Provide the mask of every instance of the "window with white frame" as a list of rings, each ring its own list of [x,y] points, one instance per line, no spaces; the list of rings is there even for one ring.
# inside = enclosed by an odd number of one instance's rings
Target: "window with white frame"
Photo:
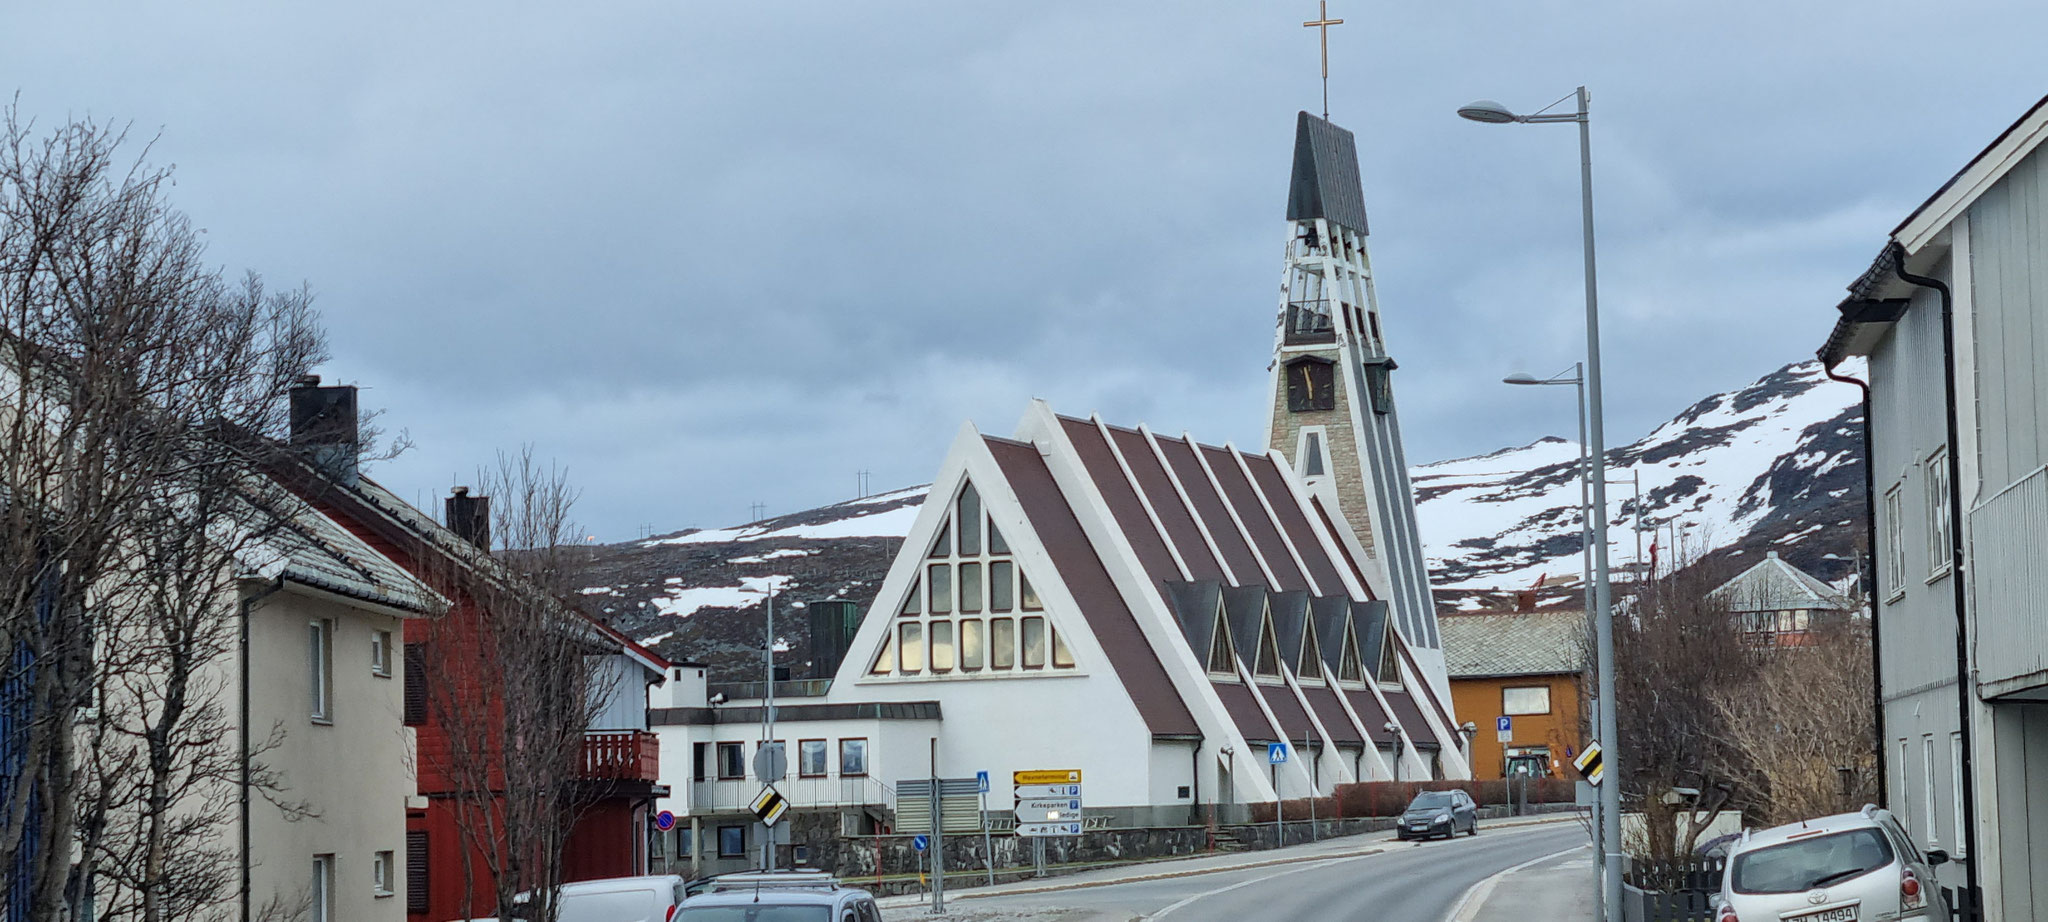
[[[1936,781],[1935,771],[1936,767],[1935,742],[1933,734],[1923,734],[1923,805],[1922,809],[1924,824],[1923,844],[1929,846],[1936,845],[1941,841],[1937,824]]]
[[[392,633],[388,631],[376,631],[372,633],[371,656],[371,670],[373,675],[389,678],[392,674],[391,665]]]
[[[334,855],[330,854],[314,855],[311,881],[308,893],[308,922],[333,922]]]
[[[380,898],[393,896],[395,892],[395,853],[389,850],[376,852],[373,863],[373,888],[375,896]]]
[[[310,716],[315,722],[330,723],[333,719],[332,651],[335,621],[328,619],[316,619],[309,622],[308,633]]]
[[[1946,447],[1935,451],[1926,461],[1927,524],[1929,563],[1929,580],[1935,579],[1949,572],[1953,561],[1953,555],[1950,507],[1950,472]]]
[[[1898,772],[1897,782],[1893,790],[1896,796],[1895,813],[1902,821],[1910,823],[1912,815],[1911,810],[1912,806],[1909,739],[1901,737],[1898,742],[1898,757],[1896,761]]]
[[[1963,758],[1963,745],[1961,731],[1952,731],[1949,740],[1949,748],[1951,775],[1952,815],[1954,834],[1951,851],[1954,857],[1963,857],[1967,838],[1962,833],[1965,827],[1964,813]]]
[[[1503,687],[1502,692],[1502,714],[1508,716],[1535,715],[1549,714],[1551,707],[1550,688],[1546,686],[1522,686],[1518,687]]]
[[[898,607],[897,615],[870,662],[870,676],[1010,676],[1022,671],[1065,670],[1075,668],[1075,659],[1066,638],[1042,615],[1044,604],[996,524],[983,508],[977,489],[969,482],[956,495],[921,568]]]
[[[1301,431],[1301,441],[1297,451],[1299,475],[1305,478],[1323,476],[1326,472],[1324,445],[1326,430],[1324,426],[1304,427]]]
[[[1905,592],[1905,555],[1903,531],[1903,513],[1902,484],[1894,484],[1884,494],[1883,510],[1886,574],[1888,598],[1895,599]]]

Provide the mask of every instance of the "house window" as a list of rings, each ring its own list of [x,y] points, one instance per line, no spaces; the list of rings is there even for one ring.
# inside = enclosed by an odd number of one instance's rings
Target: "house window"
[[[949,564],[940,563],[929,566],[929,582],[931,589],[931,595],[929,609],[934,615],[947,614],[953,611],[952,570]]]
[[[1254,666],[1254,675],[1263,678],[1281,678],[1277,641],[1270,615],[1263,621]]]
[[[1502,692],[1502,714],[1508,716],[1549,714],[1551,710],[1550,688],[1546,686],[1524,686],[1522,687],[1503,687]]]
[[[1035,611],[1043,609],[1042,603],[1029,578],[1020,572],[1019,579],[1021,590],[1021,607],[1027,611]]]
[[[333,922],[334,855],[330,854],[314,855],[311,881],[308,894],[309,922]]]
[[[1963,745],[1960,731],[1953,731],[1949,738],[1949,750],[1951,774],[1952,812],[1953,827],[1956,831],[1953,844],[1955,857],[1962,857],[1967,838],[1960,833],[1964,828],[1964,810],[1963,767],[1962,763]]]
[[[393,896],[395,892],[393,888],[396,879],[395,866],[395,853],[389,850],[376,852],[373,863],[373,891],[375,896],[380,898]]]
[[[1302,477],[1313,477],[1325,475],[1325,467],[1323,447],[1323,437],[1324,431],[1320,426],[1302,430],[1302,443],[1299,454],[1300,462],[1299,468]]]
[[[987,523],[988,532],[989,554],[1010,554],[1010,549],[991,517]]]
[[[425,723],[428,711],[426,662],[425,649],[418,644],[405,644],[403,648],[403,723],[416,726]]]
[[[882,644],[870,669],[870,674],[879,675],[885,675],[893,672],[895,663],[894,648],[894,636],[892,632],[885,634]]]
[[[805,777],[823,777],[828,771],[827,760],[827,741],[823,739],[799,740],[799,775]]]
[[[1895,599],[1903,595],[1905,588],[1905,555],[1903,535],[1903,517],[1902,484],[1894,484],[1884,494],[1885,560],[1888,571],[1888,598]]]
[[[1909,824],[1911,820],[1910,751],[1908,738],[1900,738],[1898,742],[1899,749],[1897,763],[1899,775],[1898,782],[1894,789],[1897,799],[1895,814]]]
[[[1380,663],[1376,679],[1381,685],[1398,686],[1402,683],[1398,667],[1396,646],[1398,638],[1390,621],[1381,638]]]
[[[1011,618],[996,618],[990,620],[990,664],[992,669],[1003,670],[1013,669],[1015,663],[1015,620]]]
[[[954,623],[950,621],[933,621],[930,625],[931,670],[938,673],[950,672],[955,668]]]
[[[996,560],[989,563],[989,609],[994,612],[1010,612],[1014,606],[1014,565],[1012,561],[1004,560]]]
[[[915,673],[922,672],[924,667],[923,625],[918,622],[899,623],[900,670],[905,673]]]
[[[1052,665],[1056,668],[1062,669],[1074,667],[1075,663],[1072,653],[1065,640],[1063,635],[1056,631],[1049,631],[1052,638]]]
[[[964,671],[977,671],[983,668],[986,648],[984,628],[984,622],[977,619],[970,619],[960,622],[960,668]]]
[[[1022,619],[1021,631],[1022,645],[1022,666],[1027,669],[1042,669],[1046,664],[1047,641],[1045,619],[1041,617],[1027,617]]]
[[[839,740],[839,755],[840,775],[845,776],[864,776],[868,774],[868,768],[866,762],[866,738],[849,738]]]
[[[1953,561],[1953,554],[1950,509],[1949,465],[1947,451],[1943,448],[1936,451],[1926,462],[1927,524],[1930,581],[1949,572]]]
[[[727,780],[743,778],[745,773],[744,756],[744,744],[739,742],[721,742],[717,744],[718,776],[720,780]]]
[[[1211,642],[1207,660],[1207,670],[1212,674],[1235,677],[1236,673],[1236,662],[1229,634],[1228,626],[1220,607],[1213,625]]]
[[[310,694],[311,701],[310,716],[316,723],[331,723],[333,718],[332,699],[332,645],[335,623],[330,619],[315,619],[309,623],[308,641]]]
[[[964,487],[957,502],[957,514],[955,520],[959,527],[958,538],[958,555],[963,556],[977,556],[981,554],[981,540],[980,527],[982,518],[980,501],[975,487],[970,483]]]
[[[728,825],[718,827],[719,843],[719,857],[724,858],[732,858],[745,857],[745,827],[737,825]]]
[[[1931,846],[1938,845],[1940,839],[1936,819],[1936,783],[1935,772],[1936,760],[1934,736],[1930,734],[1923,734],[1923,815],[1925,826],[1924,845]]]
[[[371,671],[373,675],[387,678],[392,675],[390,657],[392,634],[388,631],[376,631],[372,633],[371,658]]]
[[[913,578],[909,591],[901,608],[899,614],[905,616],[914,616],[922,613],[922,594],[919,579]]]
[[[679,826],[675,829],[676,837],[676,843],[675,855],[679,858],[686,858],[694,855],[695,843],[692,830],[685,826]]]
[[[709,753],[710,743],[697,742],[692,744],[692,780],[700,782],[707,780],[708,774]]]
[[[959,565],[959,610],[963,613],[978,613],[982,611],[983,602],[982,589],[982,565],[977,562],[964,562]]]
[[[431,905],[429,883],[430,856],[428,835],[424,830],[407,831],[406,902],[408,914],[423,914],[430,911]]]

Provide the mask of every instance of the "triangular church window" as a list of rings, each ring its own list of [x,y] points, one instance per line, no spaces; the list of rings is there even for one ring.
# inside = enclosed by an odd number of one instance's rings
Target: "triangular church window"
[[[1359,653],[1354,623],[1347,622],[1338,671],[1338,680],[1346,682],[1364,682],[1361,657]]]
[[[1390,622],[1382,639],[1379,669],[1376,677],[1379,682],[1390,684],[1400,684],[1400,675],[1398,670],[1396,645],[1399,639]]]
[[[1213,673],[1235,675],[1236,671],[1233,651],[1228,626],[1219,605],[1212,632],[1212,642],[1208,657],[1208,670]]]
[[[1281,676],[1277,640],[1274,627],[1269,612],[1262,620],[1258,650],[1254,672],[1256,676],[1277,678]]]
[[[921,579],[914,578],[899,611],[900,616],[914,616],[921,613],[922,605]]]
[[[893,639],[893,630],[885,632],[880,649],[871,665],[870,674],[879,675],[887,674],[893,671],[895,662]]]
[[[951,556],[952,550],[950,519],[941,524],[939,531],[932,548],[928,556],[932,558],[939,558]]]
[[[1313,619],[1308,619],[1306,623],[1298,675],[1303,680],[1321,680],[1323,676],[1320,645],[1315,630]]]
[[[964,486],[957,502],[957,513],[955,520],[959,527],[958,551],[961,556],[975,556],[981,553],[980,527],[983,516],[978,491],[969,483]]]
[[[989,550],[990,554],[1010,554],[1010,548],[991,517],[987,522]]]

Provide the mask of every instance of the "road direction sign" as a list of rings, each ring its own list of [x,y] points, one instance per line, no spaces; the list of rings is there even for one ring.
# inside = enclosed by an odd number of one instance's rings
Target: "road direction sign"
[[[1038,784],[1036,785],[1017,785],[1013,788],[1015,797],[1020,799],[1029,798],[1054,798],[1081,797],[1082,786],[1078,784]]]
[[[990,778],[988,770],[977,771],[976,779],[978,787],[978,793],[987,793],[990,789]]]
[[[1496,719],[1497,741],[1502,742],[1510,742],[1512,738],[1512,722],[1510,716],[1501,716]]]
[[[752,762],[757,779],[765,784],[771,784],[786,778],[787,762],[785,747],[782,742],[765,742],[760,745]]]
[[[656,814],[655,820],[655,824],[658,829],[662,831],[666,831],[670,830],[675,826],[676,818],[672,811],[664,810]]]
[[[1286,743],[1269,743],[1268,750],[1268,758],[1269,764],[1281,764],[1288,761],[1288,748]]]
[[[1586,744],[1586,749],[1574,759],[1574,766],[1587,781],[1596,786],[1600,784],[1604,776],[1604,769],[1601,746],[1596,742]]]
[[[1019,823],[1016,829],[1016,835],[1023,837],[1069,836],[1079,836],[1082,831],[1082,824],[1077,821],[1067,823]]]
[[[1081,771],[1077,770],[1034,770],[1013,772],[1013,785],[1064,784],[1077,784],[1082,782]]]
[[[1078,798],[1065,799],[1055,798],[1018,799],[1014,813],[1019,824],[1038,823],[1078,822],[1082,820],[1082,804]]]
[[[917,851],[924,851],[928,849],[929,845],[928,837],[924,835],[915,835],[912,840],[913,848]]]
[[[768,826],[773,826],[788,810],[788,801],[771,786],[765,786],[748,807],[759,821]]]

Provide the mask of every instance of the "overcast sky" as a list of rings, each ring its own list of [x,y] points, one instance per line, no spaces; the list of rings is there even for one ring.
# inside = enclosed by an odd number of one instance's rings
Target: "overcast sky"
[[[877,490],[927,481],[963,419],[1006,435],[1035,395],[1062,410],[1256,447],[1261,435],[1295,111],[1320,108],[1312,2],[701,2],[652,3],[12,4],[0,29],[0,80],[32,115],[130,121],[177,176],[175,194],[224,266],[315,291],[336,347],[327,378],[357,383],[418,446],[374,475],[429,506],[499,449],[531,443],[584,488],[581,517],[601,539],[744,521],[755,501],[776,514],[851,497],[863,468]],[[1375,268],[1411,460],[1468,455],[1575,429],[1568,397],[1496,384],[1505,371],[1554,372],[1583,353],[1575,138],[1570,126],[1483,126],[1455,118],[1457,105],[1486,96],[1527,111],[1591,86],[1611,442],[1628,442],[1691,402],[1813,354],[1844,291],[1899,220],[2046,91],[2048,6],[2024,3],[1534,1],[1331,2],[1331,114],[1358,135]]]

